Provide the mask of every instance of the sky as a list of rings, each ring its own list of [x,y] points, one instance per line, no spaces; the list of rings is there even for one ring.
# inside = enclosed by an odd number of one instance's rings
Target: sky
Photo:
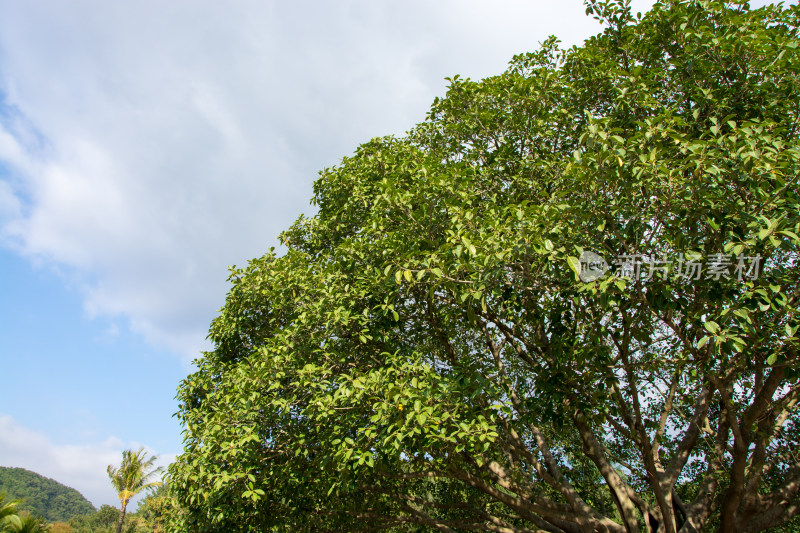
[[[186,0],[121,2],[98,0],[0,0],[0,383],[0,466],[24,467],[75,488],[96,506],[119,503],[105,473],[108,464],[119,464],[122,449],[144,446],[166,466],[181,450],[181,428],[176,418],[175,391],[202,351],[210,349],[206,336],[210,322],[224,303],[229,265],[242,265],[278,244],[277,236],[301,214],[313,215],[310,191],[319,171],[334,165],[372,137],[405,132],[423,119],[435,96],[445,95],[447,76],[479,78],[501,73],[514,54],[535,50],[548,35],[557,35],[565,45],[579,44],[602,27],[585,14],[581,0],[437,0],[247,1]],[[633,0],[634,10],[647,10],[651,1]]]

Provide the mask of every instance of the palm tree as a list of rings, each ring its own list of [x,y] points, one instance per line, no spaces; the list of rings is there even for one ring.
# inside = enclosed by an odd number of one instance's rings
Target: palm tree
[[[14,525],[8,530],[12,533],[48,533],[48,528],[47,523],[44,519],[36,517],[26,512],[24,512],[19,515],[19,525]]]
[[[124,518],[128,502],[141,491],[161,485],[161,481],[148,481],[154,476],[161,472],[161,467],[155,468],[154,466],[157,456],[147,457],[143,446],[138,451],[126,450],[122,452],[123,458],[119,469],[110,464],[107,469],[108,474],[121,502],[121,511],[118,522],[116,533],[121,533]]]
[[[16,507],[22,500],[13,500],[5,503],[6,492],[4,491],[0,493],[0,532],[11,531],[16,527],[21,527],[21,522]]]

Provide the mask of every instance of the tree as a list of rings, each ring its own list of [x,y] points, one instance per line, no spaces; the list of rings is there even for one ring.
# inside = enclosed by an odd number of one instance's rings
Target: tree
[[[19,515],[20,520],[18,524],[12,526],[7,530],[13,533],[48,533],[49,529],[46,520],[40,517],[38,517],[27,512],[24,512]]]
[[[146,525],[148,531],[155,533],[163,533],[166,529],[166,525],[171,514],[176,510],[174,506],[174,499],[170,494],[168,484],[163,484],[152,491],[140,502],[136,513]]]
[[[91,522],[93,527],[99,527],[114,528],[119,521],[120,511],[114,507],[106,504],[103,504],[93,516],[91,516]]]
[[[156,468],[154,464],[158,457],[154,456],[147,457],[146,450],[142,447],[138,451],[124,450],[122,462],[118,468],[110,464],[107,470],[108,474],[121,502],[121,512],[118,519],[116,533],[121,533],[127,505],[132,498],[144,490],[160,485],[161,481],[148,481],[162,471],[161,467]]]
[[[21,525],[21,521],[16,507],[21,503],[21,500],[13,500],[6,502],[6,491],[0,491],[0,532],[11,531],[13,528]]]
[[[759,531],[788,524],[800,513],[798,318],[800,267],[798,16],[798,6],[770,6],[752,11],[744,2],[663,0],[640,19],[622,1],[591,1],[586,9],[607,25],[602,34],[566,51],[549,39],[538,52],[516,55],[505,73],[479,82],[453,77],[446,96],[435,101],[427,119],[403,138],[376,138],[321,175],[314,187],[315,217],[301,218],[281,236],[286,253],[270,252],[231,273],[232,288],[209,333],[214,345],[179,389],[179,416],[185,427],[184,453],[170,467],[170,483],[185,513],[184,531],[468,531],[628,532]]]
[[[104,503],[97,511],[91,514],[76,516],[69,520],[69,527],[76,533],[112,533],[116,528],[121,514],[120,510]]]

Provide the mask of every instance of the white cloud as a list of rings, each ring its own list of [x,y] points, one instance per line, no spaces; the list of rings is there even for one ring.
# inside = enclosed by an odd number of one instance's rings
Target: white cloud
[[[42,433],[26,428],[7,415],[0,415],[0,465],[27,469],[76,489],[97,507],[103,504],[118,506],[118,500],[106,472],[108,464],[119,464],[123,448],[138,450],[139,443],[125,443],[114,437],[109,437],[102,441],[79,445],[57,445]],[[164,466],[174,459],[174,455],[161,456],[158,464]],[[153,454],[153,450],[148,450],[149,455]]]
[[[6,220],[11,220],[20,218],[22,215],[21,208],[21,204],[10,185],[6,182],[0,180],[0,223]],[[3,236],[0,233],[0,238]]]
[[[191,358],[201,349],[210,319],[225,300],[227,265],[242,264],[276,244],[276,236],[308,207],[315,172],[333,164],[372,136],[402,132],[422,120],[433,97],[444,93],[443,77],[458,73],[475,78],[500,72],[513,54],[535,48],[549,34],[557,34],[569,45],[597,31],[597,23],[584,15],[582,1],[446,1],[433,3],[416,0],[319,2],[197,1],[112,3],[93,0],[18,2],[0,1],[0,89],[15,121],[0,119],[0,160],[14,168],[0,189],[1,239],[27,257],[69,267],[83,282],[86,308],[90,314],[121,317],[150,341]]]

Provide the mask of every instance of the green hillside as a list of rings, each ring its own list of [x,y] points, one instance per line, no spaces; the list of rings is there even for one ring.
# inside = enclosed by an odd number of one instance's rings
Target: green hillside
[[[0,467],[0,491],[6,491],[9,499],[24,499],[24,503],[19,508],[41,516],[51,522],[68,520],[74,516],[93,513],[96,508],[76,490],[33,472],[20,468]]]

